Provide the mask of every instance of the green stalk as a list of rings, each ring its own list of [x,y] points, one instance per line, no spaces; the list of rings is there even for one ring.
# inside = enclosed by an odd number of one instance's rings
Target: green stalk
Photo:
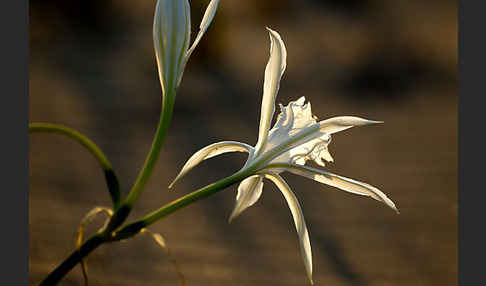
[[[69,271],[87,255],[103,243],[108,241],[112,241],[111,233],[125,221],[139,196],[140,196],[154,168],[159,157],[160,151],[166,137],[172,116],[175,99],[175,90],[172,90],[163,96],[162,112],[151,148],[144,165],[127,197],[123,202],[119,203],[120,198],[119,191],[117,196],[113,196],[115,204],[115,212],[104,231],[103,234],[96,235],[82,244],[81,248],[76,250],[44,279],[40,285],[54,285],[60,281]],[[111,165],[99,148],[90,140],[78,132],[67,127],[43,123],[35,123],[30,126],[30,132],[53,132],[65,135],[74,139],[87,148],[96,157],[103,169],[112,170]]]
[[[74,250],[68,258],[67,258],[53,271],[38,285],[40,286],[46,286],[55,285],[76,265],[86,256],[104,242],[106,241],[101,234],[97,234],[92,237],[84,242],[79,249]]]
[[[252,174],[254,170],[247,168],[245,168],[228,177],[227,177],[184,196],[176,200],[171,202],[155,211],[136,221],[126,225],[118,230],[114,235],[114,240],[122,240],[137,234],[141,229],[149,226],[157,221],[182,208],[192,203],[216,193],[236,183],[241,181]]]
[[[112,235],[108,228],[102,233],[97,234],[83,243],[80,248],[76,250],[42,281],[40,286],[56,285],[65,275],[85,257],[103,243],[126,239],[139,233],[141,229],[150,225],[176,211],[192,203],[216,193],[235,183],[240,181],[252,174],[253,170],[249,169],[243,169],[232,175],[202,188],[178,199],[149,214],[141,219],[125,226]]]
[[[46,133],[53,133],[65,136],[74,140],[87,149],[95,158],[104,172],[106,182],[107,182],[109,192],[115,209],[118,208],[120,201],[120,195],[119,182],[110,162],[102,151],[94,142],[84,135],[73,129],[62,125],[47,123],[29,123],[29,133],[37,133],[41,132]]]
[[[163,144],[168,131],[173,112],[176,94],[175,90],[173,89],[166,94],[164,94],[161,114],[157,128],[149,154],[147,156],[145,163],[138,176],[133,186],[125,200],[121,204],[119,208],[115,213],[106,228],[111,231],[116,229],[118,227],[125,221],[132,209],[135,203],[140,196],[147,182],[150,177],[158,159]]]
[[[151,149],[147,157],[143,168],[140,172],[135,183],[123,204],[132,207],[141,194],[154,168],[159,157],[160,151],[166,137],[171,120],[175,101],[176,93],[174,89],[173,89],[163,96],[163,101],[162,112]]]

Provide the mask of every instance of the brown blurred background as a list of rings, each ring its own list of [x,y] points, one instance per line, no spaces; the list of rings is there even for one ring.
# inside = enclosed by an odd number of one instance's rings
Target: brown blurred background
[[[303,95],[312,102],[313,111],[320,119],[338,115],[353,115],[385,121],[385,125],[353,129],[335,135],[329,149],[336,160],[325,169],[377,186],[392,198],[401,210],[400,216],[372,199],[355,196],[291,174],[283,174],[300,200],[309,227],[314,259],[314,280],[316,285],[457,285],[457,1],[385,0],[308,0],[236,1],[222,0],[213,23],[188,63],[178,95],[172,125],[156,170],[130,218],[134,219],[178,197],[238,170],[246,160],[243,154],[229,154],[203,163],[183,180],[172,193],[167,187],[189,156],[204,146],[220,140],[238,140],[254,145],[257,137],[264,69],[268,58],[269,41],[265,25],[280,32],[288,51],[288,64],[277,101],[285,104]],[[153,53],[152,24],[155,1],[30,0],[30,120],[65,124],[87,134],[105,151],[118,173],[124,194],[128,192],[148,152],[160,112],[160,90]],[[227,219],[235,202],[236,186],[176,213],[152,226],[152,230],[163,234],[189,285],[307,285],[292,218],[283,197],[271,183],[267,181],[262,199],[229,226]],[[102,173],[89,153],[70,140],[52,135],[35,134],[30,140],[30,282],[35,285],[73,250],[76,229],[83,216],[95,205],[110,205]],[[91,285],[180,285],[168,257],[147,237],[142,236],[122,243],[102,246],[88,257]],[[194,36],[208,1],[191,1]],[[76,267],[60,285],[83,285],[81,271]],[[100,218],[88,231],[93,232],[101,222]]]

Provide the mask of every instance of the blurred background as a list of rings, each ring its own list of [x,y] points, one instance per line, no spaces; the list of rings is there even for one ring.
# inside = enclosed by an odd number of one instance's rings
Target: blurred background
[[[235,1],[222,0],[213,23],[188,63],[178,94],[171,128],[153,176],[129,219],[135,219],[182,195],[235,172],[245,163],[246,155],[234,153],[204,162],[168,193],[167,186],[190,156],[202,147],[220,140],[235,140],[254,145],[257,139],[264,70],[270,52],[266,25],[281,33],[288,52],[288,65],[276,101],[285,104],[303,95],[312,103],[313,112],[321,119],[338,115],[353,115],[385,121],[383,125],[349,130],[335,135],[329,149],[336,162],[327,165],[326,170],[372,184],[392,198],[401,211],[400,216],[375,200],[357,196],[290,174],[283,174],[300,200],[310,232],[314,261],[315,285],[457,285],[457,1],[383,0],[257,0]],[[159,117],[161,100],[152,42],[152,24],[155,1],[55,0],[30,0],[30,121],[44,121],[68,125],[86,134],[102,148],[118,172],[124,194],[128,192],[145,160]],[[235,186],[177,212],[152,226],[151,230],[164,236],[189,285],[308,285],[292,218],[284,199],[272,183],[266,182],[262,199],[231,224],[226,223],[237,193]],[[66,138],[53,135],[35,134],[30,137],[30,282],[35,285],[73,250],[77,226],[84,215],[96,205],[110,206],[102,172],[88,152]],[[102,246],[88,257],[90,285],[179,285],[178,277],[166,254],[148,237],[141,236],[122,243]],[[196,32],[208,1],[191,2],[193,37]],[[84,285],[78,266],[63,281],[60,285]],[[87,231],[94,232],[102,222],[100,217]]]

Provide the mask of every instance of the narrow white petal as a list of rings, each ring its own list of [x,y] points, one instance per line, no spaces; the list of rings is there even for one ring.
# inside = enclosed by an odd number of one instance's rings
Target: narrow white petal
[[[251,152],[254,148],[244,143],[233,141],[223,141],[221,142],[215,143],[205,147],[194,154],[190,158],[183,167],[182,169],[174,180],[169,186],[169,189],[193,168],[197,165],[202,161],[224,153],[231,152]]]
[[[385,194],[375,187],[368,184],[321,170],[306,166],[288,164],[287,167],[282,166],[285,164],[276,164],[280,170],[284,169],[292,173],[306,177],[314,180],[340,189],[352,193],[360,195],[372,197],[374,199],[382,202],[397,212],[399,212],[393,201],[388,198]]]
[[[295,195],[285,181],[280,175],[276,174],[264,174],[265,178],[270,179],[280,190],[284,196],[291,211],[299,238],[302,258],[303,258],[306,271],[308,278],[313,285],[312,276],[312,255],[310,242],[308,232],[304,218],[302,210],[298,201]]]
[[[332,118],[307,126],[290,136],[282,136],[283,139],[278,142],[271,142],[272,148],[270,149],[266,148],[265,152],[262,156],[269,162],[283,154],[284,158],[279,158],[272,162],[275,163],[286,163],[284,161],[291,163],[286,157],[284,153],[293,153],[289,155],[298,155],[304,151],[308,152],[310,150],[306,144],[312,141],[321,140],[326,145],[330,143],[331,138],[331,134],[351,128],[355,126],[361,126],[382,123],[382,121],[374,121],[352,116],[341,116]],[[329,155],[321,152],[325,148],[320,148],[318,153],[324,158],[331,159],[333,158]],[[301,146],[303,150],[299,150]]]
[[[355,126],[362,126],[383,123],[382,121],[376,121],[364,119],[359,117],[351,116],[339,116],[324,120],[319,122],[320,127],[320,131],[326,133],[330,135],[331,134],[351,128]]]
[[[279,34],[271,29],[267,28],[269,32],[271,42],[270,51],[270,56],[265,71],[264,86],[260,120],[258,141],[255,148],[256,155],[258,155],[265,145],[270,127],[275,108],[275,101],[279,88],[281,78],[286,68],[286,60],[287,54],[285,46]]]
[[[212,0],[208,5],[206,9],[205,13],[199,27],[200,29],[192,45],[189,49],[186,54],[186,59],[189,58],[192,53],[200,41],[213,19],[215,15],[219,2],[219,0]]]
[[[183,72],[190,56],[200,41],[202,37],[208,28],[213,19],[216,12],[219,0],[212,0],[209,4],[206,10],[200,25],[200,29],[197,35],[195,40],[191,46],[184,54],[181,65],[182,66],[181,71],[177,80],[177,86],[179,86],[182,79]]]
[[[235,218],[241,214],[245,209],[253,205],[260,197],[262,193],[263,185],[263,180],[262,176],[258,175],[254,175],[249,177],[245,179],[239,184],[238,191],[234,208],[230,216],[229,221],[230,222]]]

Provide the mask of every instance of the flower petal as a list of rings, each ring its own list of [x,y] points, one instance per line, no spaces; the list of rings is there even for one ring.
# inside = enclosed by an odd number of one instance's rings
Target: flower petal
[[[231,152],[252,152],[253,149],[254,148],[244,143],[233,141],[224,141],[215,143],[205,147],[194,154],[190,158],[183,167],[177,176],[169,186],[169,189],[173,187],[173,185],[185,175],[193,168],[197,165],[202,161],[224,153]]]
[[[275,101],[280,85],[280,80],[286,68],[286,60],[287,54],[285,46],[280,36],[277,32],[267,28],[269,32],[271,42],[270,51],[270,56],[265,70],[265,74],[263,96],[261,109],[261,113],[259,129],[259,136],[258,141],[255,147],[256,155],[258,155],[265,146],[275,108]]]
[[[375,121],[362,118],[353,116],[339,116],[324,120],[319,122],[320,127],[320,131],[329,134],[329,135],[341,131],[357,126],[362,126],[383,123],[383,121]]]
[[[262,176],[258,175],[254,175],[247,178],[242,181],[239,186],[235,204],[234,208],[231,215],[230,214],[229,223],[235,218],[241,214],[245,209],[253,205],[260,197],[262,192],[263,186],[263,180]]]
[[[284,196],[291,211],[299,238],[302,258],[303,258],[306,271],[308,278],[313,285],[312,276],[312,255],[310,242],[308,232],[304,218],[302,210],[298,201],[295,195],[285,181],[280,175],[276,174],[264,174],[265,178],[270,179],[280,190]]]
[[[306,166],[291,164],[277,164],[275,165],[269,165],[268,168],[276,167],[280,170],[284,169],[292,173],[306,177],[314,180],[340,189],[352,193],[360,195],[372,197],[374,199],[382,202],[397,212],[399,212],[392,200],[389,199],[385,194],[375,187],[368,184],[344,177],[318,169]]]
[[[327,146],[331,139],[331,134],[348,129],[355,126],[361,126],[382,123],[382,121],[374,121],[352,116],[341,116],[328,119],[302,128],[290,136],[282,136],[282,139],[277,142],[271,142],[272,148],[270,149],[266,148],[265,153],[261,155],[263,163],[267,163],[273,160],[273,163],[291,163],[294,156],[301,154],[305,151],[305,155],[317,145],[313,143],[323,142],[323,148],[313,149],[318,154],[314,154],[311,159],[319,157],[330,159],[332,162],[332,157],[327,152]],[[306,150],[298,150],[302,146]],[[310,146],[306,146],[308,142]],[[280,156],[283,158],[276,158]]]
[[[305,97],[301,96],[297,101],[292,101],[286,106],[280,105],[281,111],[277,118],[277,121],[269,132],[268,138],[263,152],[267,151],[287,141],[305,128],[313,126],[313,128],[318,129],[319,125],[316,120],[317,119],[312,113],[310,102],[305,103]],[[317,133],[318,137],[302,144],[298,145],[283,153],[273,160],[272,163],[296,163],[304,166],[307,160],[312,160],[321,166],[325,166],[323,159],[330,162],[333,161],[332,157],[329,153],[327,146],[331,141],[331,135],[323,133],[321,134]]]
[[[216,12],[219,0],[212,0],[208,5],[202,20],[200,24],[200,29],[193,43],[189,49],[187,49],[183,56],[181,66],[182,66],[181,71],[177,80],[177,86],[179,86],[181,81],[184,70],[188,60],[194,50],[197,46],[213,19]]]
[[[208,5],[206,9],[205,13],[199,27],[200,29],[192,45],[188,50],[186,54],[186,61],[188,57],[189,58],[192,53],[200,41],[213,19],[215,15],[219,2],[219,0],[212,0]]]
[[[297,133],[304,128],[316,124],[315,116],[312,115],[311,106],[309,102],[305,105],[305,97],[301,96],[298,100],[289,102],[287,106],[280,105],[281,111],[278,115],[276,122],[268,134],[267,142],[263,151],[271,149],[279,143]]]

